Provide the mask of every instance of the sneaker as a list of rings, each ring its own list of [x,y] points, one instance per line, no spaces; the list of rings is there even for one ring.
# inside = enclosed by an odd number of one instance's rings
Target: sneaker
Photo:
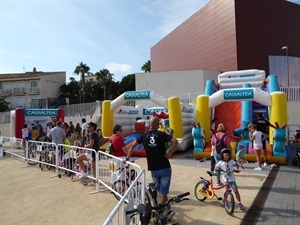
[[[87,177],[87,173],[82,173],[79,178],[81,179],[82,178]]]
[[[271,168],[277,167],[277,165],[273,163],[273,164],[270,165]]]
[[[172,219],[175,214],[175,210],[173,209],[169,209],[167,212],[167,219],[168,221],[172,220]]]
[[[96,183],[93,181],[92,181],[88,183],[87,186],[96,186]]]
[[[264,162],[263,166],[266,167],[268,166],[267,162]]]
[[[243,211],[244,207],[242,203],[238,203],[238,207],[241,211],[242,209]]]
[[[257,167],[253,169],[257,171],[262,171],[262,168],[261,167]]]

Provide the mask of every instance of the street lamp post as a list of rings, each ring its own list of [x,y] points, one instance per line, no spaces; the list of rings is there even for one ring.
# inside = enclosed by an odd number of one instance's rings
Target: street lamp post
[[[288,54],[288,46],[283,46],[282,49],[283,51],[285,48],[286,54],[286,66],[287,80],[287,85],[289,88],[289,64],[288,57],[289,59]]]

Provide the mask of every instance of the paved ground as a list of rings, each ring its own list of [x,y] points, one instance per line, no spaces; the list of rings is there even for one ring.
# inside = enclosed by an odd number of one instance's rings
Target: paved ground
[[[207,178],[206,173],[209,167],[210,161],[200,162],[192,159],[192,151],[187,151],[183,153],[178,153],[171,159],[173,174],[170,197],[186,191],[191,191],[190,200],[174,205],[176,212],[173,223],[177,222],[183,225],[193,225],[204,224],[208,225],[223,224],[255,224],[260,225],[283,224],[300,225],[300,168],[287,165],[270,170],[266,169],[261,172],[254,171],[255,163],[246,164],[246,169],[241,173],[236,175],[243,203],[246,207],[245,211],[236,210],[233,216],[227,215],[220,202],[214,199],[208,200],[203,203],[196,200],[193,193],[194,186],[201,175]],[[46,171],[42,172],[36,167],[25,167],[25,163],[21,160],[11,160],[8,155],[0,159],[0,225],[7,225],[28,224],[32,225],[47,224],[73,224],[102,224],[117,202],[110,192],[103,192],[95,194],[88,194],[93,191],[93,187],[85,187],[78,183],[73,183],[66,177],[59,179],[53,176],[53,172]],[[135,162],[145,168],[146,162],[143,157]],[[149,173],[146,174],[149,180]]]
[[[291,144],[291,154],[287,162],[287,166],[280,166],[276,178],[269,192],[268,197],[265,203],[261,212],[257,218],[256,225],[300,225],[300,168],[293,166],[291,162],[296,153],[296,149],[300,149],[300,144]]]

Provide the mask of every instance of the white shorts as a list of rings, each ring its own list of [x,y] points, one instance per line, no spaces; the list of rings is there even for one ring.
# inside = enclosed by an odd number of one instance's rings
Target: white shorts
[[[263,146],[261,145],[255,145],[253,146],[254,150],[262,150]]]
[[[85,155],[89,161],[92,161],[93,159],[91,154],[89,153],[85,153]]]

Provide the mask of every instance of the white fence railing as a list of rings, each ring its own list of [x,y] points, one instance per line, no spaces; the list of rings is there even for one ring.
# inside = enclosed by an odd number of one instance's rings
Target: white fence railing
[[[115,157],[105,152],[99,151],[97,154],[95,150],[80,147],[60,144],[58,145],[49,142],[33,141],[24,141],[21,139],[13,137],[6,137],[0,136],[0,147],[4,149],[5,154],[10,154],[11,159],[18,158],[23,159],[27,166],[35,166],[42,170],[47,169],[54,171],[53,177],[72,176],[72,180],[78,180],[83,183],[95,182],[95,189],[92,193],[107,191],[112,192],[116,198],[121,200],[105,221],[106,224],[116,224],[121,225],[126,224],[124,208],[129,206],[134,207],[141,203],[143,203],[145,198],[145,171],[139,166],[132,162],[128,162],[124,163],[122,158]],[[86,178],[78,178],[82,173],[76,159],[79,155],[86,154],[92,154],[92,151],[97,155],[95,165],[96,171],[93,170],[90,162],[85,162],[88,169]]]
[[[285,94],[286,92],[287,97],[287,101],[300,101],[300,87],[298,86],[292,86],[290,87],[280,87],[280,91],[284,92]]]

